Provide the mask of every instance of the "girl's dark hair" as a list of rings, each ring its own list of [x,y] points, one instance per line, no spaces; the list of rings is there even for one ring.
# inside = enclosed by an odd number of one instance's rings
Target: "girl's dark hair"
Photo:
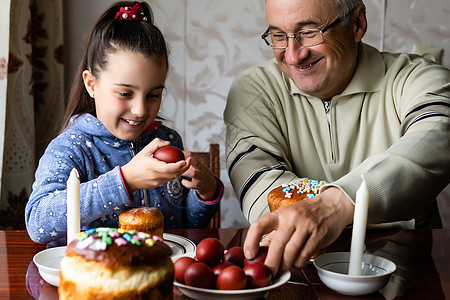
[[[103,13],[92,28],[87,38],[83,56],[74,79],[70,91],[62,128],[62,132],[69,124],[70,118],[75,115],[79,115],[85,113],[92,113],[95,117],[95,103],[86,90],[83,81],[82,76],[83,70],[90,70],[93,75],[97,77],[100,71],[105,69],[107,62],[108,54],[114,53],[120,50],[125,50],[142,54],[146,57],[153,58],[158,62],[167,66],[166,70],[168,70],[168,52],[166,42],[161,32],[154,24],[152,11],[149,5],[145,2],[141,2],[142,10],[148,20],[126,20],[114,19],[121,7],[133,7],[137,2],[122,1],[114,4]]]

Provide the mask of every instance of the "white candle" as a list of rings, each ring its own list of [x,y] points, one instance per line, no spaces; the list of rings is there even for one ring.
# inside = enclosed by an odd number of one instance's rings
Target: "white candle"
[[[71,172],[67,181],[67,244],[69,244],[80,231],[80,184],[79,175],[75,167]]]
[[[362,182],[359,189],[357,191],[356,196],[355,213],[354,211],[353,225],[351,246],[350,255],[349,269],[348,274],[360,276],[362,268],[362,259],[365,236],[366,231],[369,197],[367,185],[363,176],[362,177]]]

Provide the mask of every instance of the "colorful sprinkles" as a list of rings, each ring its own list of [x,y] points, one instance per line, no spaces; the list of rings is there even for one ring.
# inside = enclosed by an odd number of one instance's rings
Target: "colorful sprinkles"
[[[320,188],[328,183],[327,181],[323,181],[306,179],[303,179],[299,180],[295,180],[291,182],[288,184],[282,184],[283,190],[285,194],[284,198],[292,198],[293,193],[302,194],[307,194],[308,198],[312,198],[313,197],[317,194],[319,193]]]
[[[153,246],[157,242],[161,242],[164,240],[158,236],[149,237],[151,236],[147,234],[142,232],[112,228],[100,227],[98,228],[93,228],[80,233],[74,238],[78,240],[77,248],[82,249],[88,248],[94,250],[106,250],[108,246],[114,243],[118,246],[125,246],[131,243],[132,244],[138,246],[145,245],[149,247]],[[94,236],[93,233],[98,233]]]

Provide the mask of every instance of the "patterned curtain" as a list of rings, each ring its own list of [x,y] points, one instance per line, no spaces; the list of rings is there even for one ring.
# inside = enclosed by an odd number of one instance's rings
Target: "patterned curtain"
[[[0,0],[2,7],[4,2],[8,3],[9,9],[8,14],[9,24],[0,24],[0,36],[9,36],[9,40],[1,41],[0,50],[0,134],[0,154],[3,159],[0,163],[1,177],[0,220],[0,229],[25,229],[24,214],[24,208],[30,194],[37,163],[49,141],[56,135],[61,125],[64,109],[64,80],[63,41],[63,5],[62,0]]]

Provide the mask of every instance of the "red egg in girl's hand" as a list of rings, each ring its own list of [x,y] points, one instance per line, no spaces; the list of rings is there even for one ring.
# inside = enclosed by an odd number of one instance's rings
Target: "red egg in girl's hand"
[[[179,149],[175,147],[171,146],[166,146],[158,149],[154,152],[153,156],[157,159],[164,162],[169,163],[175,163],[181,160],[185,159],[184,153]]]

